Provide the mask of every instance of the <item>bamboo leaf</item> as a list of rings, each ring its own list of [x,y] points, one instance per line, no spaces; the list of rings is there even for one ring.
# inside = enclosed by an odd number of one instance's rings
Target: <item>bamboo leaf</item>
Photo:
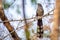
[[[10,7],[10,4],[6,3],[4,4],[2,5],[4,5],[4,9],[6,9]]]
[[[37,0],[31,0],[31,2],[34,6],[35,4],[36,6]]]
[[[16,10],[19,15],[21,13],[19,9],[20,9],[19,5],[17,5],[17,9]]]
[[[17,10],[16,10],[18,14],[21,13],[19,9],[17,7]]]

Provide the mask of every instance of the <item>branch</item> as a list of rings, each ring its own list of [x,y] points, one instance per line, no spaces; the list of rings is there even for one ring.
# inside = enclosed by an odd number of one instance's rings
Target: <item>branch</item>
[[[26,19],[27,21],[28,20],[35,19],[36,20],[47,16],[52,15],[54,14],[46,14],[46,15],[35,17],[30,18]],[[10,20],[0,21],[0,23],[6,22],[10,22],[21,21],[21,22],[24,21],[25,19],[21,20],[22,19],[18,20]]]
[[[22,25],[24,26],[17,27],[16,30],[17,30],[26,29],[24,27],[27,25]],[[3,40],[5,38],[15,31],[15,30],[11,31],[10,33],[3,37]],[[31,25],[32,22],[35,22],[33,21],[30,22],[26,24]]]
[[[27,19],[26,20],[34,19],[34,20],[26,24],[31,25],[31,23],[38,19],[51,15],[54,15],[52,14],[47,14],[45,15],[41,16],[43,17],[37,17],[39,18],[35,17]],[[9,20],[4,21],[0,21],[0,23],[6,22],[10,22],[21,21],[21,22],[25,20],[24,19],[22,20],[13,20],[7,21]],[[19,27],[16,28],[17,31],[19,29],[20,30],[24,28],[24,27],[25,26],[27,25],[23,25],[23,26]],[[3,39],[10,35],[11,34],[7,34]],[[16,30],[14,30],[9,33],[12,33]],[[49,13],[53,11],[54,10],[50,11]]]

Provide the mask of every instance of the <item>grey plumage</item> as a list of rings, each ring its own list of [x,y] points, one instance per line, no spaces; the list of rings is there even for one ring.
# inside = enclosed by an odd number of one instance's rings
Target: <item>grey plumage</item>
[[[36,13],[37,13],[36,16],[42,16],[44,13],[44,11],[42,6],[39,2],[38,4],[38,7]]]
[[[37,20],[39,21],[37,23],[38,27],[37,31],[38,35],[36,35],[40,38],[43,37],[43,28],[42,24],[43,26],[42,19],[43,18]],[[39,16],[43,16],[44,12],[42,5],[39,3],[38,2],[38,7],[36,13],[37,18]],[[42,31],[41,32],[41,30],[42,30]]]

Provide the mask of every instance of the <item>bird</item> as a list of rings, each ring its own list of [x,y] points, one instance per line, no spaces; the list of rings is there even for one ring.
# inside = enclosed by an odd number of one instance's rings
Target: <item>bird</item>
[[[40,38],[44,37],[43,36],[43,28],[42,24],[43,26],[42,19],[43,18],[38,18],[40,19],[37,19],[37,26],[38,24],[37,29],[37,34],[39,35],[36,35]],[[44,15],[44,10],[42,4],[38,3],[37,7],[38,5],[37,9],[36,14],[37,18],[38,16],[40,17]]]
[[[39,2],[38,5],[36,13],[36,16],[42,16],[44,13],[44,11],[42,6]]]

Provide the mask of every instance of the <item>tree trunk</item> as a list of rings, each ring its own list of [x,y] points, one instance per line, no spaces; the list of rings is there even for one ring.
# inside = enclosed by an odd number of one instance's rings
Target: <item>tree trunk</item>
[[[51,39],[52,40],[58,40],[58,29],[59,23],[58,23],[60,11],[60,0],[56,0],[56,7],[54,11],[54,25],[52,30]]]
[[[2,0],[0,0],[0,17],[2,21],[4,21],[8,20],[4,13],[4,11],[2,7]],[[9,24],[11,23],[8,22],[3,22],[4,26],[5,25],[9,32],[11,32],[15,29]],[[12,33],[11,33],[11,37],[12,36],[14,40],[20,40],[15,31]]]

